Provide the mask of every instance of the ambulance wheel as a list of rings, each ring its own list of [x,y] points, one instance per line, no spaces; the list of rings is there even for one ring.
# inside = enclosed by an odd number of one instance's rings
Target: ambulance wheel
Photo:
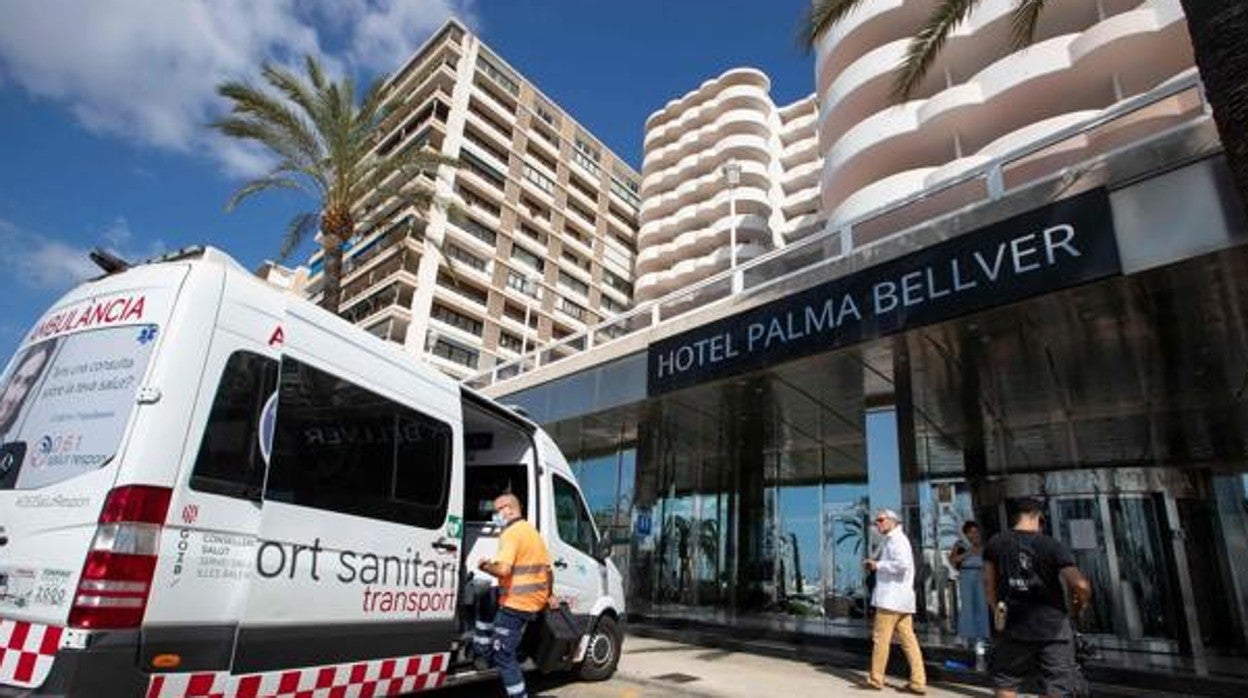
[[[579,668],[579,677],[585,681],[602,681],[610,678],[615,671],[620,658],[621,646],[621,636],[617,623],[612,617],[604,615],[597,620],[588,641],[584,658]]]

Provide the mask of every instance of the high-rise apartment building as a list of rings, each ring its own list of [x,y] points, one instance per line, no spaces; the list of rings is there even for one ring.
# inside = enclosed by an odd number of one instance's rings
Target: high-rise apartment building
[[[925,197],[925,203],[905,208],[908,221],[891,216],[885,224],[853,231],[852,246],[860,246],[895,230],[982,197],[986,183],[981,179],[949,188],[950,184],[975,168],[1076,125],[1096,119],[1106,108],[1196,69],[1185,22],[1179,0],[1105,0],[1045,4],[1032,46],[1016,52],[1011,48],[1011,17],[1018,3],[1014,0],[985,0],[951,34],[923,82],[906,102],[898,104],[893,96],[894,70],[903,60],[911,39],[932,10],[932,3],[921,0],[868,0],[819,38],[816,48],[816,87],[820,106],[819,143],[823,158],[822,203],[830,227],[839,227],[909,198]],[[1188,93],[1150,111],[1007,164],[997,188],[1008,188],[1188,120],[1203,106]]]
[[[344,254],[340,315],[379,336],[400,343],[457,378],[518,358],[521,353],[574,334],[631,306],[640,176],[457,21],[451,20],[416,52],[389,82],[387,99],[400,105],[379,129],[375,154],[381,157],[424,146],[459,160],[460,167],[441,167],[435,188],[464,213],[453,219],[436,209],[427,215],[372,193],[357,203],[355,215],[363,224]],[[306,294],[315,300],[322,278],[320,252],[312,256]]]
[[[657,298],[711,276],[821,228],[822,218],[818,215],[820,159],[817,144],[817,110],[814,95],[778,108],[770,96],[770,78],[755,69],[732,69],[666,105],[647,119],[637,264],[637,299],[641,301]]]

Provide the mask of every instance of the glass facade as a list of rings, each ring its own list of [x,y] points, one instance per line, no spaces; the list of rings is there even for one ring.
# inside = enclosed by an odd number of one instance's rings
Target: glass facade
[[[1242,246],[1148,271],[1091,283],[868,342],[772,366],[548,425],[574,465],[600,529],[611,531],[617,565],[626,573],[630,612],[643,619],[682,619],[803,634],[866,637],[867,583],[860,564],[877,543],[869,525],[872,510],[884,506],[899,510],[918,559],[919,622],[927,642],[954,645],[961,601],[956,571],[946,559],[965,521],[975,520],[988,536],[1004,528],[1010,500],[1033,495],[1048,503],[1048,531],[1069,545],[1094,586],[1095,600],[1084,627],[1111,662],[1248,674],[1248,426],[1248,254]]]

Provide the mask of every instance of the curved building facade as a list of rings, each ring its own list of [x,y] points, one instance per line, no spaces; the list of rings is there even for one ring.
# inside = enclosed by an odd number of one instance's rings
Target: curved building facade
[[[841,227],[892,204],[946,187],[980,165],[1074,125],[1095,119],[1107,108],[1194,70],[1194,60],[1179,0],[1100,0],[1096,2],[1050,3],[1044,8],[1033,45],[1021,51],[1010,50],[1012,0],[984,0],[966,21],[954,29],[927,76],[908,101],[899,104],[892,96],[895,69],[903,60],[912,35],[931,10],[931,3],[914,0],[866,0],[856,11],[817,40],[815,73],[820,115],[818,137],[822,156],[821,201],[831,227]],[[1191,117],[1178,103],[1081,143],[1067,143],[1052,152],[1038,154],[1013,173],[1015,179],[1034,178]],[[949,201],[948,210],[980,194],[969,190]],[[872,241],[871,235],[854,235],[855,246]]]
[[[646,124],[635,290],[639,301],[657,298],[727,270],[734,261],[733,240],[735,234],[735,262],[741,264],[817,228],[818,188],[817,108],[813,96],[780,108],[771,100],[769,78],[755,69],[741,68],[725,72],[652,114]],[[727,174],[736,167],[732,181]]]

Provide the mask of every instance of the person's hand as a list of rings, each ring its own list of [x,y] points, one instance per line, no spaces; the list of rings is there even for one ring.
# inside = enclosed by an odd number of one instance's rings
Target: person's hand
[[[878,564],[875,560],[868,559],[863,561],[863,567],[867,570],[873,572],[877,570]]]
[[[548,609],[553,610],[557,610],[561,604],[561,600],[553,594],[548,597],[547,603]]]

